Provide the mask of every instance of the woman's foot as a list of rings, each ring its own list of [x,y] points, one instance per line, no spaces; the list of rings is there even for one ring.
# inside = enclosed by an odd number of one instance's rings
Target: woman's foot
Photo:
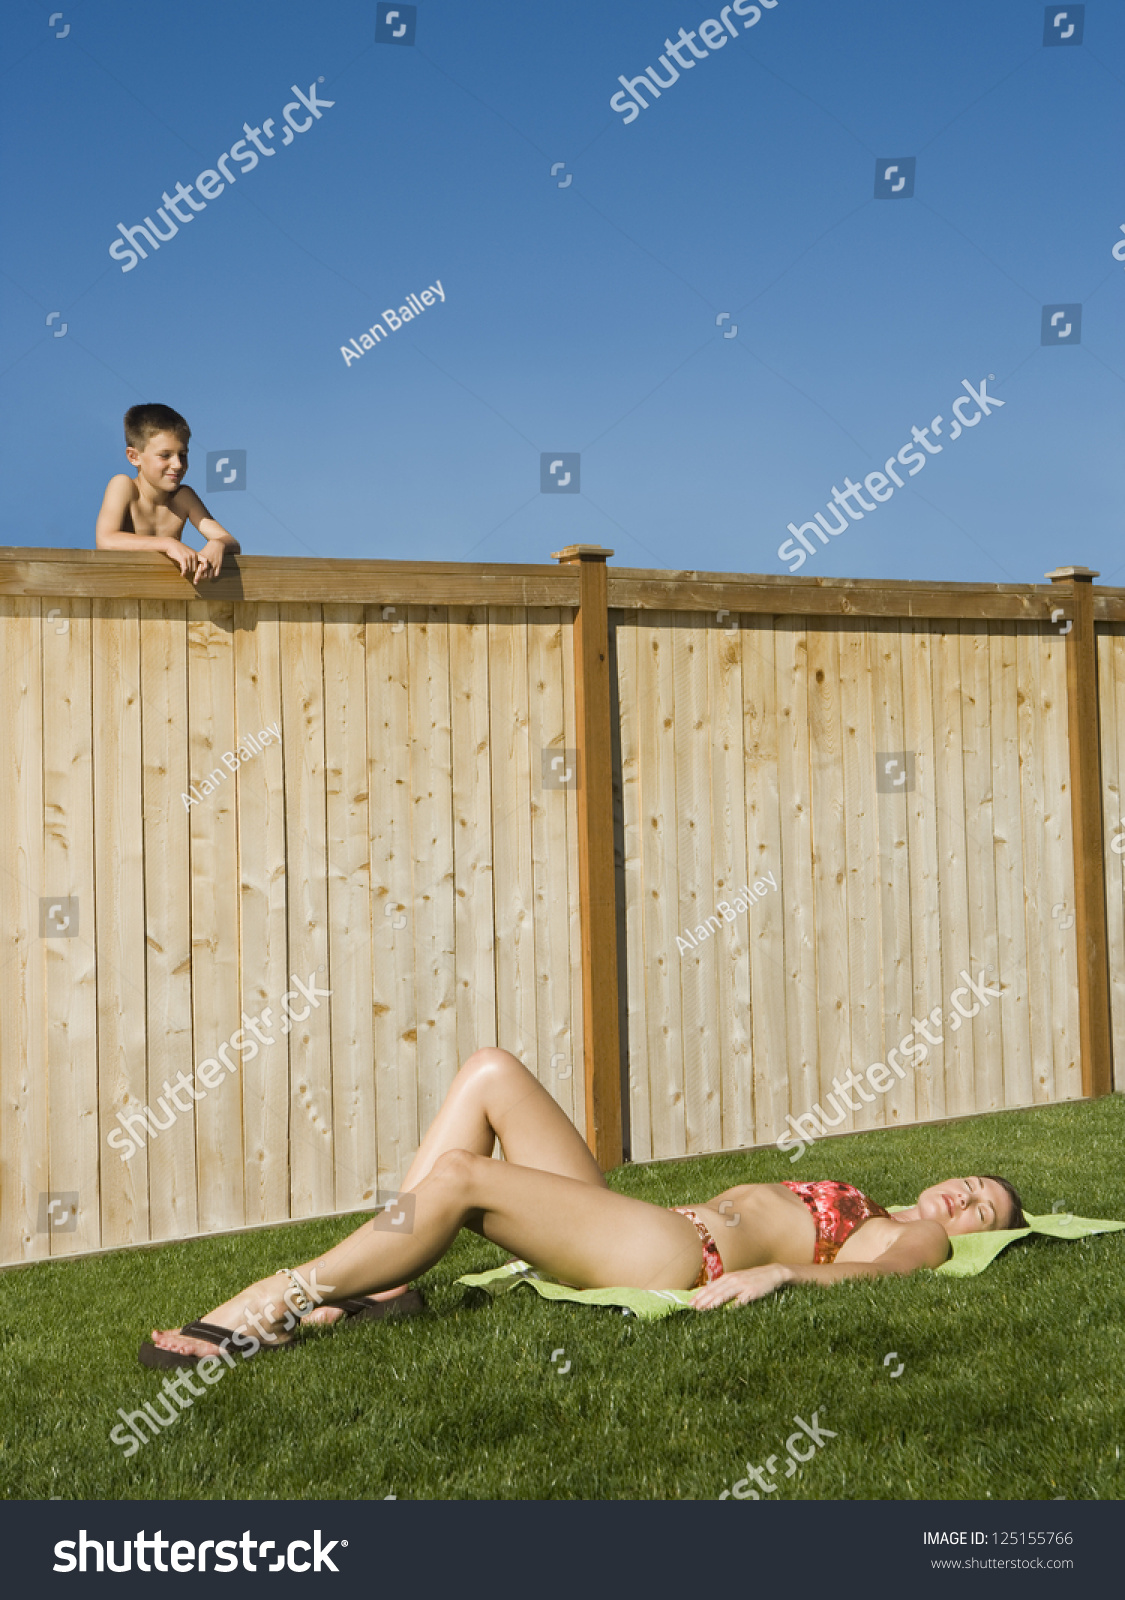
[[[261,1281],[209,1313],[202,1320],[209,1324],[240,1332],[244,1338],[253,1338],[266,1348],[293,1342],[291,1333],[284,1330],[295,1322],[284,1300],[284,1295],[293,1286],[287,1274],[279,1273]],[[218,1354],[215,1344],[183,1334],[179,1329],[154,1330],[151,1336],[153,1345],[176,1353],[204,1357]]]

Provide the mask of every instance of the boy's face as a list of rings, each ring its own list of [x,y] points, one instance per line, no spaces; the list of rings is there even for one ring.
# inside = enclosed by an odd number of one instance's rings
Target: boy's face
[[[126,457],[153,488],[167,492],[174,492],[186,474],[188,459],[188,448],[173,432],[163,431],[150,436],[142,451],[126,446]]]

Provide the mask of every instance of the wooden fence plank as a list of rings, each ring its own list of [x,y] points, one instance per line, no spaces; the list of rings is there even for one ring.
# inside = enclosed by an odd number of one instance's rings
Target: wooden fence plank
[[[745,756],[745,797],[747,828],[747,885],[759,898],[751,908],[749,933],[753,1096],[753,1142],[774,1141],[791,1132],[785,1120],[790,1098],[787,1044],[787,979],[785,937],[786,930],[779,768],[779,710],[774,618],[742,618],[743,741]]]
[[[929,1031],[943,1039],[940,1046],[930,1046],[940,1057],[944,1071],[945,1115],[968,1115],[973,1110],[974,1068],[971,1031],[962,1027],[954,1031],[944,1020],[950,994],[961,982],[960,971],[968,970],[974,958],[982,966],[986,957],[971,948],[965,807],[963,697],[961,674],[959,625],[953,623],[935,630],[932,652],[936,766],[934,788],[940,867],[941,943],[941,989],[934,999]]]
[[[997,910],[999,983],[1003,989],[999,1010],[1002,1039],[1002,1076],[1000,1105],[1030,1105],[1034,1099],[1026,927],[1024,869],[1020,791],[1017,626],[1012,623],[996,624],[990,643],[990,685],[994,854]]]
[[[569,905],[560,887],[565,884],[568,855],[567,828],[567,790],[548,787],[543,778],[543,751],[565,759],[561,615],[556,611],[529,612],[527,621],[529,742],[532,785],[531,822],[531,850],[533,891],[536,1013],[536,1042],[533,1072],[568,1113],[572,1112],[575,1094],[574,1055],[571,1027]],[[571,772],[571,783],[578,781],[573,769],[563,766],[556,771]]]
[[[418,1038],[417,1063],[421,1133],[425,1131],[438,1113],[458,1068],[455,953],[454,869],[451,807],[452,763],[448,630],[444,614],[432,608],[410,607],[411,626],[411,788],[415,892],[409,927],[402,937],[413,937]],[[527,975],[532,1030],[529,1042],[534,1049],[534,968]]]
[[[138,601],[93,600],[91,607],[95,640],[92,661],[94,706],[98,729],[93,749],[97,979],[99,1135],[101,1178],[101,1242],[103,1246],[140,1242],[150,1237],[145,1165],[133,1165],[107,1146],[108,1134],[121,1128],[115,1114],[127,1104],[145,1101],[147,1090],[144,870],[141,778],[142,732]]]
[[[232,607],[202,602],[188,614],[188,671],[192,797],[190,808],[191,847],[192,999],[197,1076],[203,1096],[195,1106],[199,1217],[203,1231],[237,1227],[245,1222],[242,1099],[238,1058],[230,1042],[240,1023],[239,946],[239,884],[236,817],[237,793],[232,760],[236,759],[235,686]]]
[[[1048,803],[1044,790],[1042,651],[1041,639],[1029,629],[1017,631],[1017,662],[1021,697],[1019,727],[1025,897],[1025,917],[1029,991],[1036,999],[1030,1018],[1034,1102],[1041,1103],[1054,1099],[1052,967],[1057,961],[1055,924],[1050,917],[1050,900],[1044,913]]]
[[[991,986],[1001,988],[1001,997],[983,1005],[971,1020],[973,1080],[972,1110],[981,1111],[1002,1105],[1003,1083],[1002,1011],[1011,994],[1012,977],[1001,968],[997,919],[994,804],[994,772],[991,741],[990,643],[986,624],[964,620],[960,625],[960,657],[964,767],[965,845],[969,914],[968,929],[974,981],[981,966],[988,973]],[[948,989],[944,995],[947,1025],[952,1029],[959,1014],[953,1009]],[[969,1011],[976,1003],[971,995],[959,998]]]
[[[329,605],[324,608],[324,690],[329,972],[330,1004],[335,1209],[346,1210],[375,1205],[378,1188],[375,1069],[372,1024],[372,910],[367,779],[366,648],[365,611],[361,605]]]
[[[314,604],[283,606],[281,614],[286,646],[282,655],[282,743],[285,779],[290,973],[307,983],[311,974],[329,974],[329,935],[323,642],[324,626],[321,608]],[[309,1017],[294,1021],[288,1034],[290,1065],[290,1204],[293,1217],[324,1215],[334,1209],[334,1176],[331,1018],[332,998],[298,1005]]]
[[[1044,874],[1040,884],[1040,913],[1045,918],[1051,950],[1049,973],[1052,993],[1053,1100],[1082,1097],[1076,924],[1064,929],[1063,924],[1075,911],[1076,902],[1072,829],[1079,821],[1071,806],[1071,769],[1068,750],[1068,711],[1065,638],[1049,632],[1042,638],[1043,696],[1041,706],[1043,740],[1043,782],[1047,805],[1045,823]]]
[[[934,1120],[946,1115],[946,1090],[942,1046],[929,1043],[913,1020],[924,1022],[931,1009],[944,1001],[941,890],[942,864],[939,851],[938,766],[940,760],[935,713],[934,676],[935,633],[930,623],[917,621],[903,627],[903,678],[904,750],[915,757],[915,786],[908,803],[907,832],[909,859],[913,1005],[910,1030],[896,1045],[906,1063],[913,1092],[915,1116],[920,1120]]]
[[[449,655],[455,919],[457,1063],[462,1063],[477,1049],[497,1043],[495,946],[491,909],[493,890],[492,802],[490,755],[488,625],[486,608],[451,608],[449,618]]]
[[[100,1235],[95,918],[93,838],[93,738],[91,601],[75,599],[64,610],[69,626],[66,635],[45,634],[43,642],[43,894],[77,898],[78,933],[48,938],[46,960],[47,1037],[51,1191],[78,1192],[77,1227],[51,1233],[51,1255],[69,1255],[100,1246]]]
[[[880,995],[883,1024],[882,1054],[877,1058],[896,1075],[881,1095],[880,1121],[890,1125],[905,1125],[915,1118],[915,1079],[898,1046],[913,1030],[914,973],[911,913],[910,817],[916,794],[918,752],[913,750],[914,772],[897,792],[893,780],[901,774],[903,754],[908,753],[903,656],[911,648],[912,634],[893,619],[877,625],[868,633],[868,647],[872,669],[872,719],[868,782],[874,786],[873,804],[877,823],[877,917],[881,935]],[[883,769],[898,753],[900,768],[889,774]],[[889,1057],[895,1051],[900,1077]]]
[[[788,1082],[788,1103],[791,1113],[802,1117],[816,1102],[821,1091],[820,1054],[817,1026],[816,906],[813,879],[812,787],[810,773],[809,679],[809,646],[804,617],[780,618],[775,636],[778,728],[778,779],[782,853],[782,886],[785,938],[786,1067]]]
[[[672,631],[676,807],[679,859],[678,883],[679,893],[678,928],[696,929],[697,947],[684,951],[674,945],[679,961],[682,1002],[683,1082],[686,1154],[719,1148],[721,1138],[717,1015],[718,1000],[717,969],[724,933],[723,919],[715,912],[716,892],[712,857],[710,743],[707,696],[707,634],[694,617],[678,616]]]
[[[531,869],[531,778],[528,734],[526,613],[510,608],[491,608],[489,615],[490,710],[493,810],[493,845],[498,1041],[534,1071],[536,1054],[534,915]]]
[[[844,624],[838,630],[840,709],[841,792],[845,800],[846,904],[850,1039],[848,1064],[858,1076],[884,1059],[882,964],[892,953],[883,949],[879,870],[879,818],[875,788],[875,720],[871,633],[853,624]],[[886,1124],[885,1100],[865,1082],[855,1089],[858,1105],[853,1124],[858,1130]]]
[[[0,1128],[4,1138],[0,1165],[0,1262],[39,1260],[50,1253],[50,1233],[40,1230],[40,1197],[49,1191],[49,1125],[47,1083],[45,964],[47,943],[40,935],[40,897],[43,892],[43,644],[39,599],[0,598],[0,719],[5,755],[0,764],[0,815],[6,820],[0,831]],[[45,623],[55,646],[58,628],[69,630],[69,618]]]
[[[139,608],[143,758],[143,799],[148,1069],[147,1095],[132,1097],[122,1111],[140,1138],[130,1163],[147,1176],[151,1236],[155,1239],[183,1237],[201,1229],[196,1154],[195,1100],[188,1085],[194,1085],[195,1059],[192,1005],[191,851],[188,673],[188,631],[186,606],[168,601],[140,601]],[[144,1102],[152,1106],[172,1089],[184,1109],[169,1128],[145,1139],[138,1117]]]
[[[821,1122],[844,1133],[856,1124],[845,1092],[832,1101],[835,1080],[843,1080],[852,1064],[851,1023],[852,990],[849,971],[848,864],[845,813],[856,801],[844,788],[841,688],[841,626],[833,618],[807,630],[807,679],[812,831],[812,872],[816,958],[816,1000],[819,1042],[816,1104],[822,1108]]]
[[[276,604],[234,607],[237,739],[244,756],[237,777],[240,908],[240,994],[242,1019],[259,1020],[267,1007],[275,1017],[282,1010],[280,999],[289,989],[284,755],[280,737],[283,726],[281,687],[282,632]],[[264,1222],[289,1215],[289,1151],[290,1105],[289,1042],[280,1025],[249,1028],[244,1021],[239,1048],[243,1122],[245,1213],[247,1222]],[[327,987],[322,973],[317,984]]]
[[[681,936],[676,793],[673,616],[658,615],[638,626],[639,739],[643,813],[642,844],[644,895],[644,956],[648,1078],[652,1143],[649,1153],[634,1149],[635,1161],[687,1154],[683,1083],[681,967],[676,941]]]
[[[753,1061],[751,1046],[751,1008],[750,945],[753,910],[742,889],[749,888],[747,850],[746,767],[744,738],[741,630],[735,617],[727,628],[715,624],[707,634],[708,693],[710,734],[712,873],[718,892],[733,918],[724,929],[716,951],[717,984],[716,1055],[721,1091],[721,1119],[717,1149],[737,1148],[754,1142]]]
[[[387,1193],[399,1190],[419,1142],[417,1003],[415,997],[413,938],[408,934],[414,902],[412,833],[409,627],[405,615],[390,607],[367,609],[367,717],[369,822],[372,889],[373,1007],[379,1181]]]

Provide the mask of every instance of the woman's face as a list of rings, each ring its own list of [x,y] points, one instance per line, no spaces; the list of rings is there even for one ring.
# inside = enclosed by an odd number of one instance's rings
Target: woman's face
[[[918,1197],[917,1208],[921,1219],[938,1221],[951,1236],[1008,1228],[1013,1207],[1010,1196],[995,1180],[975,1177],[949,1179],[925,1189]]]

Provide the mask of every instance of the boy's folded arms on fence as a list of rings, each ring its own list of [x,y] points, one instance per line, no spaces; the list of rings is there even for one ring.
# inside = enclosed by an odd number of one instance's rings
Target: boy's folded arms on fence
[[[96,548],[111,550],[154,549],[164,554],[197,584],[202,578],[219,576],[226,552],[236,553],[241,549],[236,539],[211,516],[197,494],[183,481],[187,470],[190,427],[177,412],[159,403],[132,406],[125,416],[126,457],[137,470],[136,478],[117,473],[108,483],[95,527]],[[182,543],[183,528],[189,520],[205,541],[203,550],[198,553]]]

